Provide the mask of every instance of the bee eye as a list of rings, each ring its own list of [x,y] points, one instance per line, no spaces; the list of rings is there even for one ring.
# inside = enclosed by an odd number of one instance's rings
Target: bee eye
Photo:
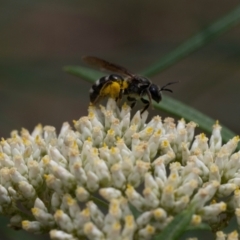
[[[161,100],[162,99],[159,87],[157,85],[153,84],[152,83],[149,89],[149,91],[151,95],[153,100],[159,103]]]

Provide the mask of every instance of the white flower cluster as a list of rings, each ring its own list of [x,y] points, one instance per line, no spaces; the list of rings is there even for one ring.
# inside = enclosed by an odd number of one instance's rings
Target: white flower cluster
[[[146,123],[147,113],[141,115],[138,111],[131,120],[131,108],[125,104],[120,111],[114,100],[109,99],[106,108],[89,107],[89,115],[74,122],[76,130],[72,130],[68,123],[64,123],[58,136],[54,127],[47,126],[42,128],[39,124],[31,134],[24,128],[20,134],[14,130],[8,140],[1,139],[0,148],[0,214],[11,216],[10,225],[15,228],[22,228],[33,233],[50,232],[51,239],[64,240],[90,239],[94,240],[107,239],[111,240],[150,239],[164,229],[174,217],[190,204],[195,205],[195,214],[192,218],[192,226],[196,226],[202,222],[209,224],[213,230],[222,229],[229,220],[235,215],[240,225],[240,152],[235,152],[239,139],[235,137],[222,146],[221,127],[217,122],[214,126],[210,141],[203,133],[194,138],[194,131],[196,126],[194,122],[186,123],[181,119],[176,125],[173,119],[167,117],[163,122],[159,116],[154,117],[150,122]],[[237,233],[233,232],[227,236],[222,232],[217,232],[216,239],[221,240],[238,238]]]

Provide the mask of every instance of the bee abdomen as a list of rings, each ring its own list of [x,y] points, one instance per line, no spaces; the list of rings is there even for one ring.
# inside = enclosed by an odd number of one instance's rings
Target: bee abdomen
[[[92,103],[96,103],[98,101],[99,97],[104,97],[106,96],[102,96],[101,92],[105,87],[107,84],[107,83],[114,82],[118,82],[118,81],[122,82],[123,80],[123,78],[119,75],[115,74],[111,74],[111,75],[106,76],[99,79],[93,84],[89,92],[90,96],[90,102]]]

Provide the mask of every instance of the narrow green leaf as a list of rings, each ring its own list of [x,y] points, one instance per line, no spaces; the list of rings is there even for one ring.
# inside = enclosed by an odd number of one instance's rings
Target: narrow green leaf
[[[201,129],[208,133],[212,133],[212,127],[216,121],[200,112],[168,96],[164,96],[164,99],[159,104],[155,103],[153,103],[156,108],[162,110],[171,114],[179,118],[183,118],[188,121],[193,121],[197,123]],[[77,66],[69,66],[64,68],[65,71],[71,74],[81,78],[88,81],[89,82],[94,83],[99,77],[103,75],[101,72],[93,70],[89,68]],[[232,131],[225,127],[221,125],[222,127],[222,133],[223,141],[226,142],[230,139],[236,135]]]
[[[104,74],[99,71],[94,70],[90,68],[79,66],[65,66],[63,70],[68,73],[77,77],[79,77],[85,80],[93,83],[99,78]]]
[[[155,240],[176,240],[180,238],[188,228],[192,218],[192,216],[194,213],[194,207],[190,206],[189,208],[183,211],[176,216],[167,226],[161,233],[153,238]]]
[[[193,52],[206,45],[210,41],[215,39],[228,30],[229,30],[234,26],[240,23],[240,5],[235,9],[206,28],[202,31],[190,38],[174,50],[148,68],[145,69],[142,73],[142,75],[150,77],[155,75],[179,61]]]

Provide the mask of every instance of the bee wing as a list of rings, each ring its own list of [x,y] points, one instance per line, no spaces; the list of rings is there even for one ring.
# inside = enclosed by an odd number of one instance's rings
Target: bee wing
[[[116,64],[114,64],[99,58],[91,56],[86,56],[82,57],[83,61],[90,65],[98,68],[102,70],[106,70],[108,71],[117,73],[122,74],[128,76],[132,78],[134,77],[134,74],[131,73],[125,68]]]

